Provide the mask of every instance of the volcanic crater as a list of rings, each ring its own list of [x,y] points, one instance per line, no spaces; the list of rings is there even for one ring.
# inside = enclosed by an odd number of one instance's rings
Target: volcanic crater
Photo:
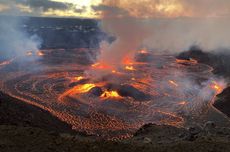
[[[138,51],[134,58],[125,58],[124,62],[117,65],[106,65],[102,63],[94,63],[97,50],[91,49],[74,49],[70,50],[64,49],[52,49],[50,50],[43,50],[36,54],[26,54],[27,58],[37,58],[33,60],[26,59],[23,63],[24,57],[16,57],[8,61],[0,62],[0,76],[1,82],[0,87],[2,91],[20,100],[46,110],[61,120],[71,125],[74,130],[97,136],[100,138],[114,140],[132,137],[139,128],[145,124],[151,123],[169,125],[180,127],[184,127],[191,122],[202,123],[209,119],[209,113],[210,109],[215,111],[216,115],[215,119],[225,119],[225,117],[211,106],[215,96],[221,92],[224,86],[217,81],[212,73],[212,67],[199,63],[194,59],[182,60],[176,59],[173,55],[155,54],[150,51]]]

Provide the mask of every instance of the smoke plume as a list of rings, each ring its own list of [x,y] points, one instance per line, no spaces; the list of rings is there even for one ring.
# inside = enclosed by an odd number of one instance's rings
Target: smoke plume
[[[27,53],[26,52],[30,51],[34,52],[37,51],[40,45],[40,39],[36,36],[30,36],[23,28],[23,22],[27,19],[22,17],[2,16],[0,19],[0,50],[1,60],[3,60],[14,57],[23,56]]]
[[[199,1],[171,0],[149,0],[141,1],[139,0],[135,1],[125,0],[123,1],[117,0],[105,1],[100,5],[91,7],[97,12],[101,14],[102,20],[102,29],[106,32],[116,37],[116,41],[111,44],[102,43],[101,48],[102,52],[100,58],[101,61],[111,63],[120,63],[125,56],[132,54],[138,49],[143,46],[147,47],[160,52],[166,51],[169,52],[180,52],[189,49],[192,45],[197,45],[204,50],[209,51],[224,48],[230,48],[230,40],[228,36],[230,32],[229,28],[230,24],[228,17],[230,16],[230,9],[225,6],[229,6],[229,2],[225,0],[216,1],[212,0]]]

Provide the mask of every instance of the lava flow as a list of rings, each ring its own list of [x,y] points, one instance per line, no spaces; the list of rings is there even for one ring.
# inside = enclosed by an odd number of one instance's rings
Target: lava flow
[[[9,70],[5,69],[0,71],[0,77],[2,85],[1,90],[14,97],[31,104],[47,110],[55,116],[71,125],[75,130],[80,131],[106,139],[119,139],[131,137],[142,125],[149,123],[164,124],[183,127],[189,118],[196,120],[196,116],[205,115],[203,109],[208,108],[208,105],[216,94],[222,91],[223,88],[217,82],[207,80],[213,76],[211,72],[212,68],[206,65],[197,63],[195,60],[176,60],[175,57],[168,55],[158,55],[144,51],[140,51],[133,59],[125,58],[123,64],[114,66],[100,63],[92,64],[88,57],[92,50],[75,49],[66,51],[62,49],[60,50],[45,50],[37,54],[42,57],[38,61],[27,64],[27,68],[22,70],[9,62],[8,67],[12,66]],[[201,92],[210,92],[210,96],[203,98]],[[98,74],[101,74],[99,78]]]

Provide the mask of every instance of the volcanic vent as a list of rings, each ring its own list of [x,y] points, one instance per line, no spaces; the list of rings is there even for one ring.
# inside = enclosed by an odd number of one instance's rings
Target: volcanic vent
[[[179,60],[172,56],[168,55],[160,55],[145,51],[139,51],[133,59],[128,58],[124,58],[123,63],[115,66],[101,63],[92,63],[88,55],[96,50],[84,49],[67,50],[61,49],[59,50],[43,50],[39,60],[27,63],[27,68],[22,68],[24,65],[16,66],[20,61],[20,57],[0,65],[1,73],[1,89],[10,95],[28,103],[44,109],[48,111],[60,119],[72,125],[74,130],[85,132],[89,134],[99,136],[106,139],[119,139],[131,137],[138,128],[147,123],[166,124],[180,127],[185,125],[191,120],[199,122],[200,118],[211,108],[210,104],[217,93],[222,91],[223,86],[212,78],[212,68],[206,65],[197,63],[195,60]]]

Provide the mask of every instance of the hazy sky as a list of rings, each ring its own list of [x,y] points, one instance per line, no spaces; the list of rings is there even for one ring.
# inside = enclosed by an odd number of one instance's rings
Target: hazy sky
[[[118,17],[124,15],[128,15],[136,17],[146,18],[165,17],[180,17],[184,16],[189,17],[209,17],[230,16],[230,0],[0,0],[0,14],[5,14],[39,16],[78,17],[87,17],[92,18],[99,17],[102,12],[117,14]]]

